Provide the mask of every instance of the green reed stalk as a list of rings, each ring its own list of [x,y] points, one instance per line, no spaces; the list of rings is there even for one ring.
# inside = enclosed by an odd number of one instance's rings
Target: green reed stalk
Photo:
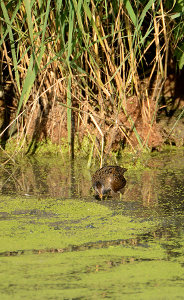
[[[71,155],[71,147],[72,131],[72,117],[71,119],[72,110],[69,108],[67,108],[67,126],[68,138],[69,152]],[[71,77],[70,75],[68,79],[67,94],[67,106],[71,107],[72,103],[71,96]]]
[[[25,7],[26,11],[28,28],[29,34],[27,38],[30,40],[31,44],[31,56],[29,61],[29,65],[27,71],[26,77],[23,84],[22,89],[22,91],[17,111],[17,115],[19,113],[21,108],[23,105],[25,106],[29,97],[36,78],[40,70],[40,66],[42,61],[42,59],[45,53],[45,35],[48,22],[50,5],[51,0],[48,0],[46,10],[44,14],[44,20],[43,25],[41,21],[40,26],[40,31],[42,34],[41,42],[39,46],[37,44],[37,38],[33,36],[33,30],[34,32],[32,19],[35,11],[31,12],[31,2],[28,0],[24,0]]]
[[[71,90],[72,74],[70,63],[70,59],[73,51],[73,42],[72,37],[73,39],[74,21],[74,9],[72,3],[72,1],[69,1],[69,26],[68,39],[67,58],[67,63],[69,71],[68,83],[67,90],[67,105],[68,107],[72,107],[72,100],[71,96],[72,94]],[[71,155],[71,157],[74,157],[74,153],[73,152],[74,150],[72,146],[74,137],[72,133],[73,132],[72,123],[72,109],[68,108],[67,109],[67,123],[68,137],[69,151]]]
[[[171,14],[175,4],[170,9],[168,15],[165,9],[160,14],[162,1],[150,0],[144,5],[142,1],[117,1],[112,2],[107,0],[103,1],[73,0],[66,1],[58,0],[54,1],[34,0],[13,1],[11,6],[6,0],[0,0],[3,28],[0,46],[5,47],[4,56],[7,61],[6,70],[10,70],[10,77],[16,89],[16,98],[19,99],[15,119],[18,114],[21,120],[23,116],[20,112],[23,106],[25,110],[24,117],[33,118],[42,117],[31,111],[28,102],[43,111],[45,107],[55,107],[57,96],[65,109],[62,109],[62,120],[67,119],[68,144],[71,151],[72,139],[72,111],[75,111],[76,119],[80,119],[79,131],[82,127],[83,137],[88,131],[91,136],[96,135],[90,156],[91,161],[93,153],[101,153],[100,157],[101,161],[106,152],[106,146],[110,148],[115,141],[109,137],[113,131],[122,139],[122,133],[118,128],[123,127],[125,132],[124,137],[134,137],[139,148],[148,150],[148,143],[156,118],[157,109],[154,105],[158,98],[152,97],[153,87],[161,88],[159,75],[161,71],[164,77],[167,69],[165,49],[172,46],[167,31],[172,34],[172,23],[172,18],[177,21],[179,17]],[[93,115],[98,122],[97,126],[89,122],[87,117],[82,121],[79,116],[80,112],[75,109],[80,106],[83,114]],[[174,47],[177,48],[177,41],[183,38],[182,23],[180,35],[175,36],[176,41]],[[144,137],[140,131],[141,123],[148,129]],[[44,108],[38,107],[39,98],[43,98]],[[146,92],[141,86],[147,78]],[[74,110],[72,101],[74,97],[77,104]],[[152,61],[146,59],[151,51]],[[156,82],[151,87],[150,83],[153,78]],[[131,101],[131,97],[138,100],[138,106],[135,101]],[[133,106],[139,111],[138,116]],[[31,122],[27,121],[27,129]],[[183,65],[182,57],[179,64]],[[17,122],[18,126],[25,126]],[[176,4],[183,1],[177,0]],[[107,145],[108,141],[111,145]]]
[[[3,14],[5,22],[6,22],[8,34],[9,36],[11,50],[13,62],[15,74],[15,78],[18,91],[19,95],[21,91],[20,86],[20,82],[19,75],[17,67],[18,66],[17,57],[16,53],[15,48],[14,46],[16,41],[15,42],[14,36],[12,30],[11,20],[10,20],[7,9],[5,5],[3,0],[1,0],[1,7]],[[20,6],[20,1],[17,5],[15,12],[16,10],[17,12],[17,8],[18,10]],[[5,34],[2,40],[2,43],[5,38],[6,34],[6,31]],[[14,14],[13,17],[14,19]]]

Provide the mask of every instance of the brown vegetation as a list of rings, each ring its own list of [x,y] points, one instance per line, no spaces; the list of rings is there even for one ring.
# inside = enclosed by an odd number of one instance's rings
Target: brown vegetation
[[[177,10],[177,5],[169,8],[167,3],[161,1],[159,6],[154,2],[132,4],[128,1],[124,6],[123,2],[114,7],[111,2],[107,2],[107,8],[102,0],[100,4],[91,1],[88,6],[85,0],[79,11],[78,3],[73,1],[63,4],[46,2],[39,6],[39,2],[35,1],[33,9],[29,11],[29,5],[19,4],[9,7],[5,0],[1,6],[4,18],[2,23],[1,32],[2,39],[1,66],[3,74],[0,81],[3,85],[1,101],[1,147],[5,148],[7,140],[16,133],[19,149],[27,144],[27,152],[35,153],[39,141],[50,139],[54,143],[61,144],[61,138],[68,139],[69,150],[73,153],[74,139],[78,138],[79,145],[86,136],[89,141],[91,151],[102,159],[104,153],[109,154],[112,150],[117,151],[128,145],[133,151],[147,149],[147,150],[158,149],[166,142],[176,126],[177,116],[173,120],[172,127],[167,130],[162,120],[179,110],[183,113],[183,89],[180,79],[183,75],[182,71],[176,72],[177,64],[174,56],[179,44],[182,40],[183,27],[181,26],[182,18],[178,19],[173,17]],[[179,28],[177,34],[176,39],[176,28]],[[12,25],[8,23],[11,19]]]

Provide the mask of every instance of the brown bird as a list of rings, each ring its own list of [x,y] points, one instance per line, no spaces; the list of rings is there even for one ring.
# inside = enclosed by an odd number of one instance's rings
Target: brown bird
[[[103,198],[103,195],[107,194],[110,192],[115,192],[121,191],[126,184],[126,180],[124,177],[124,172],[128,170],[127,169],[119,167],[120,166],[106,166],[96,171],[92,178],[92,183],[93,187],[101,199]]]

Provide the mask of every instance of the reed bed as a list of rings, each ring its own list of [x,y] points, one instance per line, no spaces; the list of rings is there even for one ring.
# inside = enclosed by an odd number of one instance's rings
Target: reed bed
[[[151,150],[160,146],[163,142],[161,133],[156,120],[162,94],[169,67],[175,56],[178,61],[178,65],[181,70],[184,64],[183,45],[183,16],[181,12],[184,6],[181,1],[174,1],[171,6],[168,1],[102,1],[73,0],[63,1],[39,0],[9,1],[1,0],[1,55],[0,59],[2,75],[0,79],[3,86],[3,92],[1,110],[1,139],[5,142],[0,146],[4,149],[7,141],[16,136],[16,153],[25,146],[27,153],[34,153],[40,141],[49,139],[54,143],[62,144],[63,139],[67,139],[69,152],[72,157],[77,150],[84,146],[84,139],[87,144],[87,151],[90,161],[95,155],[99,158],[102,165],[103,157],[114,151],[118,151],[126,145],[134,151]],[[6,103],[7,93],[10,97],[8,106]],[[8,110],[9,118],[4,118]]]

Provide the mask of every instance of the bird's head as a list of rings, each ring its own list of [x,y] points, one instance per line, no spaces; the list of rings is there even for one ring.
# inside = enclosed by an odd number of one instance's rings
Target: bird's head
[[[102,201],[102,199],[105,192],[104,187],[104,185],[102,183],[98,182],[96,182],[94,186],[95,191],[96,191]]]

